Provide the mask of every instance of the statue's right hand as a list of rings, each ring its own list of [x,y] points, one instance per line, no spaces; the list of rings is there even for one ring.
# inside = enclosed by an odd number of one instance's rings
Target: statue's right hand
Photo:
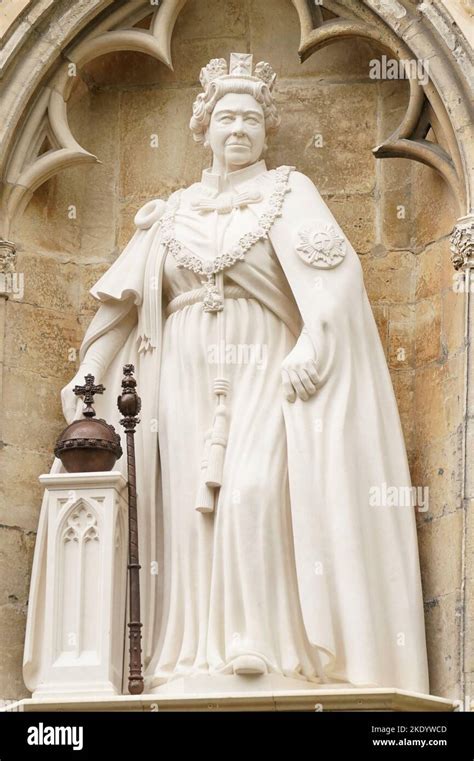
[[[64,387],[61,391],[61,399],[63,414],[68,424],[69,424],[74,420],[76,412],[77,404],[77,397],[73,393],[73,389],[76,383],[72,381]]]

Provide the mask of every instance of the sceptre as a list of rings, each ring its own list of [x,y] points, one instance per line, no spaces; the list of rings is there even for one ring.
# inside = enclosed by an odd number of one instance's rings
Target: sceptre
[[[133,364],[128,364],[123,367],[122,393],[117,400],[118,409],[124,417],[119,422],[125,429],[127,446],[129,540],[129,561],[128,565],[129,573],[130,610],[129,635],[129,650],[130,656],[128,685],[130,694],[142,694],[144,687],[141,656],[142,654],[141,643],[140,598],[139,563],[138,528],[134,435],[136,426],[140,421],[138,417],[141,407],[141,400],[136,391],[136,381],[133,376],[134,368]]]

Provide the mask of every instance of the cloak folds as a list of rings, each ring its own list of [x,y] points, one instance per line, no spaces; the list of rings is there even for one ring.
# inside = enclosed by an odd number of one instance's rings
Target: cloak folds
[[[428,693],[425,633],[415,519],[413,508],[370,505],[370,490],[385,485],[401,488],[411,486],[405,447],[392,385],[376,326],[364,286],[359,259],[309,177],[292,170],[281,213],[268,233],[304,322],[315,348],[320,383],[317,392],[307,401],[275,399],[282,406],[286,430],[294,553],[301,609],[308,638],[319,651],[327,681],[340,680],[359,686],[391,687]],[[123,364],[134,362],[143,407],[136,440],[145,688],[148,667],[158,643],[164,570],[157,417],[161,355],[160,341],[163,316],[161,283],[166,246],[161,239],[160,218],[167,204],[160,200],[147,203],[135,218],[139,228],[117,261],[90,291],[102,304],[86,332],[80,358],[97,338],[112,329],[124,331],[122,344],[100,381],[108,390],[96,403],[97,413],[118,428],[119,413],[115,406]],[[42,600],[46,563],[46,517],[42,508],[35,551],[25,647],[24,676],[28,688],[33,691],[41,681]],[[339,241],[339,254],[319,260],[311,243],[328,232]],[[257,218],[273,188],[274,171],[266,171],[257,178],[265,200],[250,207]],[[182,192],[191,197],[199,183]],[[123,319],[134,309],[136,322]],[[124,457],[116,465],[124,470]],[[61,469],[58,460],[52,469]]]

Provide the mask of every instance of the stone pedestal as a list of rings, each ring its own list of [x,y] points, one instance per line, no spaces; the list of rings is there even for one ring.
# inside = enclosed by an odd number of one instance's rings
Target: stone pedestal
[[[385,688],[337,688],[312,689],[299,691],[268,690],[252,693],[240,691],[236,689],[210,695],[197,692],[184,695],[163,694],[118,696],[105,699],[100,697],[84,699],[72,697],[61,701],[46,698],[42,700],[25,699],[8,706],[8,711],[41,712],[69,711],[86,712],[114,711],[121,712],[193,711],[208,712],[231,711],[302,711],[311,712],[328,711],[439,712],[450,712],[460,709],[456,701],[407,691]]]
[[[39,479],[46,489],[48,522],[44,652],[46,667],[44,679],[33,694],[33,700],[50,698],[55,701],[69,697],[108,697],[121,693],[123,654],[125,635],[125,613],[127,570],[127,525],[126,480],[120,472],[44,474]]]

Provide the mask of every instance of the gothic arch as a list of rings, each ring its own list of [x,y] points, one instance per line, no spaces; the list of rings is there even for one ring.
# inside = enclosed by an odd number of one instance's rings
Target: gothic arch
[[[108,52],[124,50],[138,51],[155,57],[172,69],[170,45],[176,19],[186,4],[186,0],[128,0],[118,3],[107,0],[82,0],[73,4],[48,0],[32,0],[8,32],[0,62],[7,119],[0,128],[0,148],[2,183],[0,235],[3,239],[3,259],[14,260],[13,244],[6,243],[13,232],[14,225],[37,187],[65,167],[98,162],[99,158],[84,150],[73,137],[67,121],[67,104],[75,77],[86,63]],[[474,143],[470,134],[469,91],[469,70],[472,65],[468,43],[440,0],[432,0],[415,6],[407,0],[325,0],[324,9],[305,0],[291,0],[298,14],[301,30],[300,57],[303,62],[317,50],[341,39],[362,37],[377,44],[381,50],[400,60],[429,61],[429,81],[423,86],[417,78],[410,78],[410,97],[407,111],[397,130],[372,151],[377,159],[399,157],[423,162],[438,171],[450,185],[458,201],[460,216],[465,218],[472,210],[472,156]],[[443,129],[448,150],[424,138],[431,124]],[[134,27],[152,12],[149,29]],[[40,153],[46,135],[51,149]],[[467,263],[457,252],[456,267]],[[466,231],[460,242],[466,248]]]

